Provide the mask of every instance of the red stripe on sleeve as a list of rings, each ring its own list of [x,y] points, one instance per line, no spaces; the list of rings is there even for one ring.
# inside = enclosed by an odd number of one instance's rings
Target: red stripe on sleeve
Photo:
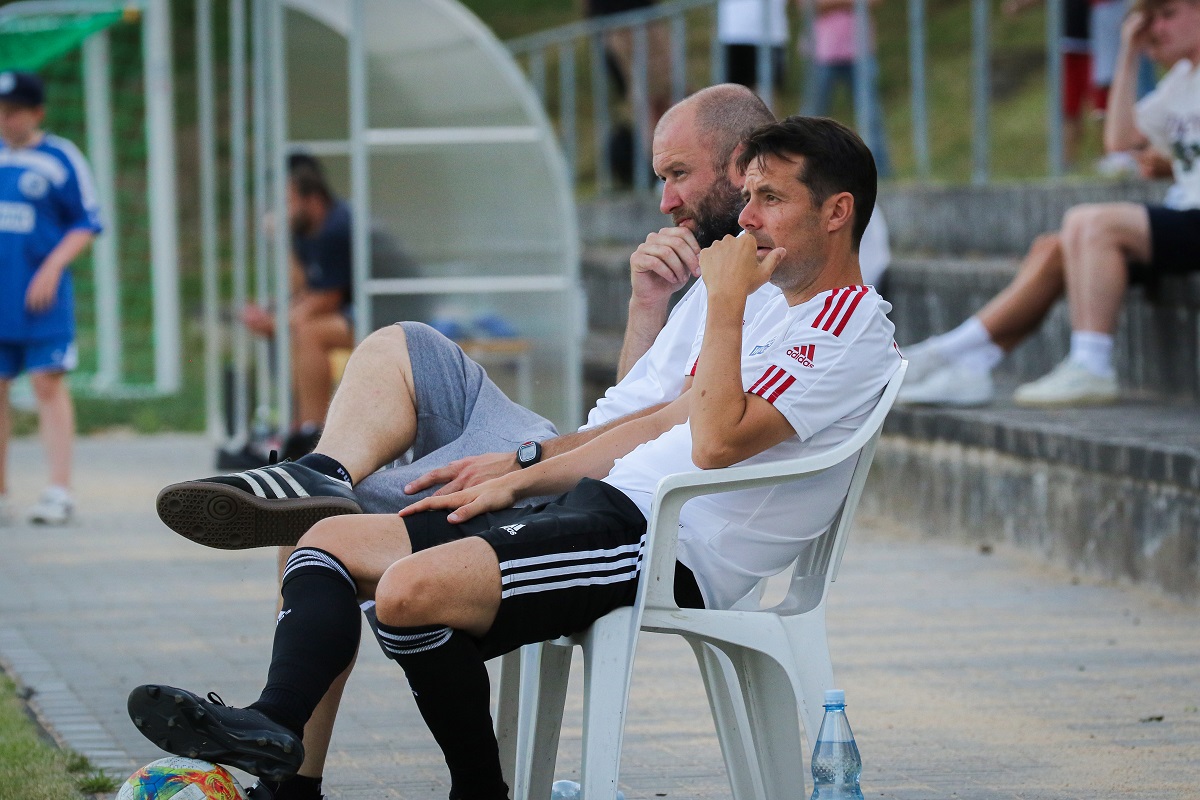
[[[856,291],[853,299],[843,315],[838,325],[832,332],[835,337],[840,335],[854,312],[857,306],[866,294],[867,290],[866,287],[861,287]]]
[[[814,329],[820,326],[825,315],[829,310],[832,304],[836,292],[832,292],[826,299],[823,309],[818,315],[813,324]]]
[[[689,373],[687,373],[691,376],[695,376],[698,364],[698,357],[693,364]]]
[[[749,387],[751,395],[762,395],[763,392],[768,390],[784,373],[781,368],[772,366],[767,368],[767,372],[762,373],[762,378],[756,380],[754,386]]]
[[[820,327],[822,330],[829,331],[837,319],[851,292],[846,289],[840,289],[837,294],[837,301],[831,313]],[[813,326],[816,327],[816,322]]]
[[[783,392],[787,390],[795,382],[795,378],[789,374],[785,381],[780,382],[773,392],[764,398],[773,404]]]

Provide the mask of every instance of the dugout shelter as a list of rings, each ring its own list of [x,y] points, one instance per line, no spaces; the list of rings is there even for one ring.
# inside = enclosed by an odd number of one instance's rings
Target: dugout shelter
[[[399,320],[449,321],[460,326],[464,346],[512,396],[568,430],[581,415],[580,354],[585,318],[578,274],[579,248],[573,195],[557,140],[537,97],[506,50],[476,17],[451,0],[228,0],[230,32],[228,87],[216,85],[211,0],[197,0],[203,248],[210,342],[221,338],[221,308],[236,307],[250,295],[273,300],[282,323],[286,305],[287,233],[281,225],[267,238],[252,221],[271,208],[283,208],[285,163],[289,153],[306,152],[320,159],[335,188],[350,200],[354,221],[354,318],[357,338]],[[245,420],[263,416],[264,400],[278,423],[290,400],[288,351],[281,345],[270,356],[254,346],[239,326],[232,330],[227,357],[235,366],[229,402],[210,396],[209,428],[235,443],[246,438]],[[228,91],[230,160],[227,185],[219,192],[216,145],[225,134],[217,126],[217,96]],[[216,371],[226,355],[209,351],[209,393],[223,383]],[[221,255],[227,248],[231,283],[228,297],[218,291]],[[221,420],[225,406],[233,407],[231,430]],[[217,211],[224,206],[230,211],[224,225]]]

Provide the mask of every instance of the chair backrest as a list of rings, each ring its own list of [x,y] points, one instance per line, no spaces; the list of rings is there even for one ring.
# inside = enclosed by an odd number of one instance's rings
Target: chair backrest
[[[788,597],[770,610],[783,615],[799,614],[816,607],[824,598],[829,583],[836,579],[847,538],[886,417],[894,403],[907,369],[907,361],[902,361],[884,389],[875,407],[859,429],[841,445],[819,454],[758,465],[710,470],[666,476],[659,482],[653,504],[647,540],[648,568],[639,588],[637,607],[675,608],[673,596],[674,557],[680,509],[688,500],[701,495],[767,486],[792,481],[828,470],[852,458],[856,461],[845,497],[828,530],[802,548],[797,558]]]

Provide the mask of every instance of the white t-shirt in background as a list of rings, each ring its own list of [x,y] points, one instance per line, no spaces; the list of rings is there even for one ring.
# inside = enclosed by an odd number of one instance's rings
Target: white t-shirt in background
[[[1185,60],[1181,60],[1170,69],[1152,92],[1138,102],[1135,111],[1136,126],[1150,141],[1153,146],[1172,157],[1175,184],[1172,188],[1171,207],[1182,209],[1200,208],[1200,68]]]

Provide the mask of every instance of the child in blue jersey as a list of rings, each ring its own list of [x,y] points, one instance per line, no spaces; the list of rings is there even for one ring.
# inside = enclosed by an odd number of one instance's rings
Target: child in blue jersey
[[[70,518],[74,507],[69,490],[74,424],[73,407],[64,374],[75,366],[73,299],[69,266],[102,229],[94,184],[84,158],[73,143],[40,130],[44,115],[44,88],[38,76],[19,72],[0,72],[0,521],[9,515],[5,468],[10,427],[8,396],[10,382],[22,372],[29,372],[37,402],[40,432],[50,466],[49,485],[29,514],[31,522],[62,524]]]

